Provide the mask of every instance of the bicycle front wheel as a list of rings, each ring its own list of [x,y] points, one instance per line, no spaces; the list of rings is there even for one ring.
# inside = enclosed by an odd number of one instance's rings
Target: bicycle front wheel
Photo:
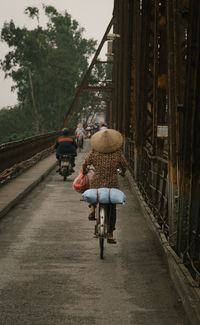
[[[104,249],[104,238],[103,237],[99,237],[100,252],[100,259],[103,259]]]

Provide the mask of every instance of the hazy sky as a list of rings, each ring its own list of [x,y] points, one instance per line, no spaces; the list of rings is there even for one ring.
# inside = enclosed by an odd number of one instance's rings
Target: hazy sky
[[[114,0],[40,0],[42,1],[34,0],[1,0],[0,11],[0,28],[1,30],[5,21],[9,22],[12,18],[16,26],[25,26],[29,28],[33,28],[36,27],[36,21],[32,20],[25,15],[24,14],[24,9],[29,6],[37,6],[42,14],[43,13],[42,4],[54,6],[59,12],[66,10],[73,18],[79,22],[80,26],[85,28],[85,32],[83,35],[86,39],[93,38],[98,41],[98,46],[101,41],[108,25],[112,17],[113,7]],[[1,92],[0,101],[0,108],[13,105],[17,103],[17,99],[16,94],[11,92],[10,88],[12,84],[12,79],[4,79],[4,74],[0,69],[0,88]],[[1,42],[0,45],[0,58],[3,59],[8,50],[7,45]],[[40,24],[44,26],[46,22],[44,15],[40,15]],[[100,56],[103,57],[106,50],[104,45]]]

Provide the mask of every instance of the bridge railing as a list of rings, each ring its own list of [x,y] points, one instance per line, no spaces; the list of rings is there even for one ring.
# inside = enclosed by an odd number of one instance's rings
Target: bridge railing
[[[200,287],[200,265],[199,258],[200,254],[199,235],[199,223],[196,219],[192,218],[193,226],[191,231],[188,230],[187,224],[182,222],[178,228],[178,233],[178,238],[187,232],[187,242],[188,240],[187,250],[183,251],[181,249],[178,245],[171,245],[171,236],[177,235],[170,232],[171,223],[170,216],[168,212],[169,200],[168,164],[168,160],[162,157],[151,155],[147,148],[143,147],[140,155],[139,156],[139,162],[136,163],[134,156],[135,148],[135,144],[133,140],[128,137],[125,142],[124,151],[129,167],[129,169],[135,181],[142,196],[148,207],[160,227],[160,231],[164,234],[170,245],[178,256],[182,258],[182,262],[189,270],[194,280],[196,280],[195,286]],[[177,214],[182,218],[186,210],[182,208],[180,203],[180,208],[177,207]],[[138,153],[137,158],[138,160]]]
[[[127,138],[125,144],[124,152],[129,165],[129,169],[131,173],[135,179],[139,189],[145,201],[151,210],[155,218],[163,231],[167,237],[169,236],[168,211],[167,181],[168,165],[168,161],[162,157],[149,155],[150,154],[146,148],[143,148],[140,160],[139,167],[139,171],[137,171],[137,176],[135,177],[136,172],[134,168],[135,168],[134,155],[134,142],[131,138]]]
[[[151,156],[146,148],[143,148],[143,152],[141,162],[141,169],[140,178],[138,181],[138,186],[145,200],[153,213],[156,220],[165,234],[168,239],[169,234],[168,211],[168,205],[167,184],[168,162],[164,159],[160,157],[155,156]]]
[[[19,163],[26,160],[30,158],[36,154],[50,147],[54,144],[56,139],[61,133],[60,131],[58,132],[53,132],[28,138],[20,141],[13,142],[2,144],[0,147],[0,172],[11,167],[15,164]]]

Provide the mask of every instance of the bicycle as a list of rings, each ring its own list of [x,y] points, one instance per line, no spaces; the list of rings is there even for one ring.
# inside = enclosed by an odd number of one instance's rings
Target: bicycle
[[[107,213],[106,204],[101,203],[97,203],[95,207],[96,222],[94,230],[94,233],[95,237],[99,239],[100,254],[100,258],[103,259],[104,249],[104,239],[107,239],[108,237],[109,222]],[[94,169],[92,168],[88,168],[88,171],[94,171]]]
[[[111,235],[113,231],[112,230],[114,225],[113,222],[113,213],[116,213],[116,204],[121,204],[125,202],[126,197],[123,192],[117,189],[101,188],[97,189],[90,189],[82,194],[82,196],[89,191],[96,191],[96,203],[94,203],[94,195],[92,199],[86,196],[83,200],[82,198],[81,201],[86,201],[95,207],[95,215],[94,219],[88,219],[91,220],[96,220],[95,228],[94,233],[95,237],[99,239],[100,254],[100,258],[103,259],[104,255],[104,241],[106,238],[109,243],[116,244],[115,238],[114,240]],[[121,192],[120,197],[114,197],[113,202],[111,199],[113,189],[116,196],[116,191]],[[105,201],[105,197],[102,201],[102,194],[106,195],[105,194],[106,189],[108,197]],[[92,168],[87,168],[88,172],[95,170]]]

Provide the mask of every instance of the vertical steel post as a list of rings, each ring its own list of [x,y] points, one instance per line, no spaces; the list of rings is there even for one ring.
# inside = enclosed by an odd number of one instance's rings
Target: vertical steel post
[[[195,256],[195,248],[199,250],[198,246],[194,247],[195,237],[200,232],[198,218],[199,220],[199,208],[195,208],[199,205],[200,198],[199,191],[199,177],[200,173],[199,162],[199,151],[200,145],[197,141],[197,136],[194,132],[198,132],[200,117],[199,109],[200,105],[199,87],[200,77],[200,8],[198,0],[194,0],[190,1],[189,14],[190,12],[189,26],[187,36],[187,67],[185,89],[185,97],[183,109],[183,122],[184,132],[182,135],[181,170],[180,179],[181,177],[181,192],[180,211],[181,217],[179,221],[179,226],[178,249],[183,255],[184,259],[192,260],[190,255]],[[198,261],[193,261],[193,267],[197,264],[200,272],[200,266],[199,253],[197,253]]]
[[[140,47],[141,41],[141,29],[140,0],[134,1],[133,14],[133,36],[132,67],[132,75],[134,78],[132,84],[132,88],[133,107],[132,105],[133,111],[132,116],[134,127],[134,136],[135,140],[134,153],[134,175],[137,182],[140,178],[140,169],[141,163],[142,147],[141,145],[142,141],[141,134],[143,134],[142,129],[143,122],[141,113],[143,108],[141,105],[139,98],[140,92],[140,75],[141,63],[140,65],[141,59],[141,45]]]
[[[176,70],[175,61],[175,53],[176,49],[175,45],[176,25],[176,11],[175,2],[172,0],[167,0],[167,26],[168,34],[167,32],[168,52],[168,112],[169,110],[168,123],[169,134],[168,138],[169,140],[168,147],[168,204],[169,226],[169,242],[171,246],[176,246],[177,230],[177,176],[176,153],[176,106],[175,79],[175,74]]]
[[[157,24],[158,16],[158,12],[159,0],[155,0],[154,15],[154,54],[153,73],[153,120],[153,140],[152,138],[153,144],[152,142],[153,150],[153,154],[156,154],[157,152],[157,131],[158,111],[158,28]]]

